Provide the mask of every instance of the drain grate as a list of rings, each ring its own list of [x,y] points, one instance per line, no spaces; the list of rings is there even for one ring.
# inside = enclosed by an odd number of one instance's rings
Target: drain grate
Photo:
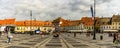
[[[48,42],[51,43],[62,43],[60,41],[58,42]]]
[[[31,47],[27,47],[19,46],[9,46],[5,48],[29,48]]]
[[[67,42],[72,43],[79,43],[81,42],[69,41]]]
[[[96,42],[88,42],[91,43],[98,43]]]
[[[81,44],[72,44],[73,46],[78,47],[84,46],[88,46],[89,45]]]
[[[96,45],[105,46],[112,46],[114,44],[98,44]]]
[[[12,40],[15,41],[22,41],[20,40]]]
[[[72,44],[72,46],[74,46],[76,48],[89,48],[89,46],[84,44]]]
[[[63,46],[59,43],[49,43],[47,44],[45,45],[47,46]]]
[[[19,43],[22,45],[36,45],[36,43]]]
[[[38,41],[28,41],[31,42],[40,42]]]
[[[49,43],[45,45],[47,46],[45,47],[50,48],[61,48],[63,46],[59,43]]]

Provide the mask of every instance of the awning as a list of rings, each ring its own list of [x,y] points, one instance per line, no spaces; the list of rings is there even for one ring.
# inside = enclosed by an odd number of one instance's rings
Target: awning
[[[87,32],[87,30],[70,30],[67,32]]]
[[[105,32],[118,32],[118,30],[102,30]]]

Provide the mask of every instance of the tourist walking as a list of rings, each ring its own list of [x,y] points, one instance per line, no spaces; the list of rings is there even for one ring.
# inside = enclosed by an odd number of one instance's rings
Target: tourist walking
[[[10,28],[7,35],[7,43],[10,44],[11,44],[11,41],[13,37],[10,31]]]

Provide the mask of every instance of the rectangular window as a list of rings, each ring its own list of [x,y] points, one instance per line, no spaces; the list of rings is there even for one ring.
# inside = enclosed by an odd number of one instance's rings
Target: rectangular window
[[[105,27],[108,28],[108,26]]]
[[[113,28],[114,30],[114,27]]]

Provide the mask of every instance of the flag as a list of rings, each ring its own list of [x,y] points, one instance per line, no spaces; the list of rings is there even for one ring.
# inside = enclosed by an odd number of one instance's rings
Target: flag
[[[94,17],[94,13],[92,5],[90,8],[92,17]]]

